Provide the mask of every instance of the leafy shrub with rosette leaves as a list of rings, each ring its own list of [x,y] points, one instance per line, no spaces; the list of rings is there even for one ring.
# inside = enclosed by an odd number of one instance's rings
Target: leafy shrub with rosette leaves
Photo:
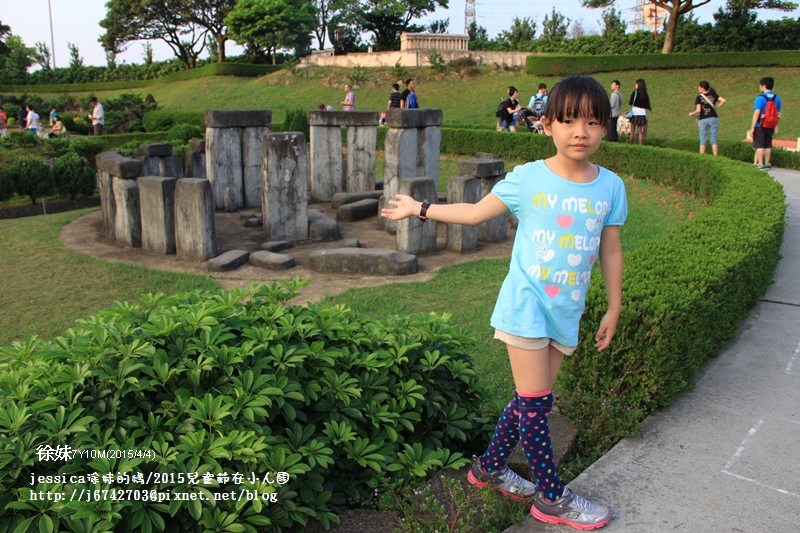
[[[469,462],[450,448],[466,449],[485,431],[487,421],[478,417],[481,399],[467,352],[474,338],[436,315],[414,315],[382,321],[356,316],[341,305],[288,306],[301,282],[278,285],[175,295],[146,295],[139,303],[123,303],[80,322],[62,336],[47,342],[34,337],[0,349],[0,509],[0,531],[247,531],[296,531],[313,518],[328,526],[347,504],[368,499],[386,475],[418,480],[438,469],[461,466]],[[65,495],[61,502],[36,496],[48,493]],[[78,451],[66,461],[63,451]],[[234,499],[220,499],[222,494],[235,494]],[[258,490],[259,499],[248,500]]]

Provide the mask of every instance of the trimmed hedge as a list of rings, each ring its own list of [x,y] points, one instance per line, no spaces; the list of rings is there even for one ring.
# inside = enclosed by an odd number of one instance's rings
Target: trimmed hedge
[[[144,127],[147,132],[154,132],[167,131],[174,126],[180,124],[189,124],[205,130],[204,112],[200,111],[151,110],[143,118],[143,123]]]
[[[0,506],[8,511],[0,520],[1,531],[190,531],[269,532],[298,531],[313,517],[328,527],[345,504],[373,499],[375,489],[389,476],[419,480],[439,469],[464,466],[469,460],[447,448],[469,448],[492,426],[477,416],[482,400],[467,352],[475,337],[439,316],[419,314],[380,321],[356,316],[345,307],[317,304],[288,306],[302,282],[173,295],[145,295],[139,303],[120,303],[83,321],[52,342],[32,338],[0,349],[0,462]],[[38,457],[39,446],[79,451],[67,461]],[[32,501],[39,492],[74,496],[60,501]],[[90,452],[121,451],[125,455],[98,458]],[[263,495],[254,501],[237,497],[245,490]],[[214,493],[236,496],[216,499]]]
[[[567,392],[560,403],[565,414],[577,424],[581,453],[597,458],[619,439],[631,433],[646,414],[668,406],[683,389],[690,387],[701,363],[720,353],[726,342],[736,334],[740,323],[771,284],[783,239],[785,209],[783,187],[767,174],[739,161],[671,149],[604,142],[592,159],[597,164],[637,178],[653,180],[670,187],[708,199],[711,205],[685,224],[626,255],[622,314],[614,343],[609,350],[598,355],[593,340],[607,306],[602,276],[593,275],[581,328],[581,341],[575,356],[565,359],[559,387]],[[442,128],[442,152],[472,155],[477,151],[492,152],[505,159],[537,160],[555,154],[553,142],[544,135],[523,135]],[[792,158],[798,154],[777,150],[772,153]],[[752,157],[752,146],[741,143],[750,150],[747,160]],[[698,150],[695,142],[690,152]]]
[[[753,164],[754,152],[752,143],[732,141],[720,141],[718,145],[720,155],[736,161],[740,161]],[[644,141],[646,145],[651,146],[681,150],[698,153],[700,140],[688,138],[663,138],[651,136]],[[800,170],[800,152],[794,152],[778,147],[773,147],[771,161],[774,166],[781,168]]]
[[[104,135],[95,138],[104,145],[106,150],[114,149],[134,141],[144,144],[166,142],[169,133],[165,131],[163,132],[144,132],[125,134]]]
[[[651,70],[697,68],[742,67],[766,67],[771,66],[794,67],[800,66],[800,51],[794,50],[780,51],[722,53],[686,53],[611,55],[532,55],[527,57],[525,68],[527,74],[542,76],[558,76],[634,70]]]
[[[106,82],[71,84],[16,85],[0,85],[0,92],[10,92],[14,93],[34,91],[43,93],[54,92],[89,92],[111,90],[122,90],[148,87],[157,84],[188,80],[212,76],[230,76],[253,77],[266,75],[282,69],[283,65],[259,65],[239,63],[211,63],[198,68],[186,71],[175,72],[159,78],[148,80],[133,80]]]

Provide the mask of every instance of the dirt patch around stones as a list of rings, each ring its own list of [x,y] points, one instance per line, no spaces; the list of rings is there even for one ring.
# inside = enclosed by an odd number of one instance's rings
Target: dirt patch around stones
[[[271,283],[296,277],[309,280],[309,284],[300,290],[300,295],[293,303],[317,302],[326,296],[339,293],[351,288],[382,285],[390,283],[428,281],[442,267],[487,258],[509,258],[515,231],[509,227],[507,239],[499,243],[481,243],[477,249],[463,254],[445,250],[446,224],[437,224],[437,252],[418,256],[419,270],[418,274],[403,276],[371,276],[314,272],[309,267],[308,255],[313,251],[340,248],[346,239],[357,239],[364,248],[396,249],[396,237],[380,228],[378,216],[357,222],[339,221],[343,240],[324,242],[303,241],[294,243],[294,247],[282,252],[295,258],[297,267],[282,271],[273,271],[247,264],[233,271],[209,273],[206,262],[178,261],[175,255],[164,256],[147,253],[140,248],[125,248],[108,239],[103,232],[101,211],[95,211],[76,219],[63,227],[58,237],[64,245],[78,252],[110,262],[123,262],[141,265],[149,269],[210,275],[223,289],[246,286],[256,283]],[[245,250],[252,253],[261,250],[261,244],[267,241],[262,228],[245,227],[242,216],[251,213],[259,217],[262,212],[257,208],[228,213],[215,212],[215,226],[217,246],[220,254],[232,250]],[[329,203],[309,204],[309,209],[316,209],[333,218],[337,215]]]

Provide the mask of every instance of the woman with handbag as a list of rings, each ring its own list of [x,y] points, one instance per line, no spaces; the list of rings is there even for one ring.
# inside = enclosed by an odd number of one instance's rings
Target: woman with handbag
[[[718,156],[718,137],[719,125],[718,116],[716,110],[726,102],[725,98],[718,96],[716,92],[707,81],[699,81],[698,88],[699,93],[695,100],[695,110],[689,113],[689,116],[697,116],[700,141],[700,154],[706,153],[706,144],[709,136],[712,147],[712,152],[714,156]]]
[[[638,132],[638,141],[641,146],[647,134],[647,110],[651,110],[650,102],[645,81],[642,78],[635,81],[635,90],[631,95],[629,103],[631,109],[626,113],[626,117],[631,121],[631,129],[629,135],[629,143],[633,145],[634,135]]]

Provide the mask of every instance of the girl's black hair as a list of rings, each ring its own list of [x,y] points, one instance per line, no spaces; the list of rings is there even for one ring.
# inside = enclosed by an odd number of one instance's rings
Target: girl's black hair
[[[509,86],[507,90],[508,96],[511,97],[512,97],[514,93],[518,92],[518,90],[513,86]]]
[[[698,86],[702,88],[707,91],[711,90],[710,89],[710,83],[704,80],[698,83]]]
[[[635,89],[640,97],[644,99],[649,99],[645,80],[640,78],[636,80],[635,85]]]
[[[610,120],[611,110],[608,95],[600,82],[590,76],[584,75],[574,75],[561,80],[551,89],[545,109],[545,117],[548,122],[558,121],[562,122],[568,118],[587,117],[596,118],[603,126]]]

